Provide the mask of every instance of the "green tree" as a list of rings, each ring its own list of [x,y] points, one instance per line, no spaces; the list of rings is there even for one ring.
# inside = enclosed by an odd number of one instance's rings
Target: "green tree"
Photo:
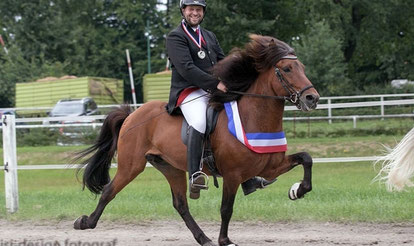
[[[400,78],[414,79],[414,60],[411,43],[414,42],[414,37],[412,31],[414,27],[414,17],[412,13],[414,10],[414,2],[407,0],[393,0],[389,1],[373,0],[320,0],[318,1],[307,1],[307,8],[309,11],[309,22],[325,20],[330,27],[333,34],[341,36],[343,54],[348,67],[347,74],[354,88],[354,93],[359,94],[369,91],[372,93],[372,87],[381,88],[387,87],[391,79]]]
[[[299,58],[303,62],[306,67],[306,73],[308,77],[313,83],[321,95],[325,96],[349,94],[353,91],[346,73],[346,68],[347,68],[341,47],[341,38],[332,34],[334,34],[326,22],[320,22],[312,23],[307,35],[303,35],[292,43],[293,48],[294,47]]]
[[[158,71],[164,68],[165,62],[162,56],[164,52],[165,15],[156,8],[157,0],[130,1],[126,0],[65,1],[38,0],[29,2],[22,0],[5,0],[0,2],[0,25],[3,35],[9,45],[15,47],[15,51],[24,62],[14,60],[17,56],[10,56],[10,61],[2,60],[9,67],[19,65],[22,70],[27,69],[22,67],[31,64],[39,70],[42,66],[57,66],[56,71],[60,69],[61,75],[68,74],[79,76],[90,76],[111,77],[124,79],[126,91],[126,100],[130,99],[128,72],[125,55],[125,48],[130,50],[133,63],[135,82],[139,99],[141,94],[141,79],[147,68],[147,47],[146,24],[148,20],[151,28],[150,32],[152,64],[153,71]],[[22,76],[16,81],[27,81],[39,78],[35,76]],[[43,75],[41,72],[32,75]]]
[[[253,33],[272,36],[289,43],[294,37],[303,32],[305,27],[304,22],[305,18],[303,5],[303,1],[297,0],[287,0],[279,1],[265,0],[261,1],[251,0],[242,1],[232,0],[220,0],[216,1],[208,2],[206,17],[204,25],[209,29],[215,32],[224,51],[227,53],[233,48],[243,46],[248,40],[248,34]]]

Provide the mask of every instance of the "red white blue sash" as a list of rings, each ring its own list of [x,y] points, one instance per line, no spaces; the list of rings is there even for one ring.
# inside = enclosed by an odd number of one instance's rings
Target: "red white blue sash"
[[[236,100],[225,104],[224,104],[226,112],[228,119],[228,127],[230,132],[242,143],[248,148],[253,151],[257,153],[268,153],[283,152],[287,151],[287,141],[284,132],[264,133],[245,133],[241,122]]]

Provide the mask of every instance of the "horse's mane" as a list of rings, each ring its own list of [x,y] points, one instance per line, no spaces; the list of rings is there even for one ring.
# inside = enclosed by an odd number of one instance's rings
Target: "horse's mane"
[[[225,84],[229,91],[238,91],[245,92],[256,80],[259,74],[274,66],[282,57],[290,54],[295,55],[294,50],[287,44],[273,37],[252,34],[249,36],[251,41],[245,45],[244,49],[234,48],[229,55],[214,66],[213,71],[213,75]],[[216,109],[221,109],[223,103],[239,99],[241,96],[236,94],[228,93],[224,93],[220,91],[216,91],[211,95],[210,102]]]

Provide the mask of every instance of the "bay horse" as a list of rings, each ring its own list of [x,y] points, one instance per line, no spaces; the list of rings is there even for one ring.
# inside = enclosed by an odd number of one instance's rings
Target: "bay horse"
[[[411,179],[414,175],[414,128],[412,128],[394,148],[386,147],[386,155],[377,158],[376,163],[382,163],[382,167],[379,173],[374,179],[374,181],[384,181],[388,191],[402,191],[406,187],[410,187],[414,186],[414,185]]]
[[[94,229],[106,205],[129,183],[144,170],[148,161],[165,176],[171,188],[173,204],[197,242],[201,245],[215,245],[204,233],[190,214],[186,196],[187,188],[187,180],[186,147],[181,140],[180,135],[183,117],[179,115],[170,115],[166,113],[166,102],[150,101],[131,113],[128,107],[122,107],[108,114],[95,144],[81,153],[78,157],[89,157],[84,162],[86,166],[83,176],[83,184],[92,192],[97,194],[102,193],[96,208],[89,216],[83,215],[74,222],[74,229]],[[215,92],[210,99],[211,104],[220,109],[226,101],[237,100],[240,117],[245,132],[257,132],[270,133],[283,131],[282,122],[285,100],[290,101],[303,111],[315,109],[320,96],[304,73],[304,65],[297,59],[293,49],[285,43],[270,36],[250,35],[250,40],[243,49],[236,50],[216,65],[212,74],[224,82],[228,89],[228,93]],[[222,109],[219,113],[215,130],[210,136],[211,145],[217,169],[222,178],[221,227],[218,240],[218,245],[236,245],[228,238],[228,230],[236,194],[241,183],[255,176],[259,176],[271,180],[299,165],[304,166],[304,177],[302,181],[293,185],[288,196],[292,199],[301,198],[312,189],[311,175],[312,159],[308,153],[304,152],[288,155],[284,152],[270,153],[257,153],[247,148],[230,133],[227,126],[228,120],[226,113]],[[118,166],[115,176],[110,180],[109,171],[110,163],[117,151]],[[212,174],[205,166],[202,171]]]

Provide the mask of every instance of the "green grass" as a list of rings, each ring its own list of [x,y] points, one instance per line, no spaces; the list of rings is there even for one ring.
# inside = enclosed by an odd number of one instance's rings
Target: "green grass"
[[[313,170],[313,190],[303,199],[296,201],[290,201],[286,193],[292,184],[302,179],[303,173],[301,166],[282,176],[278,181],[267,189],[260,190],[248,196],[244,196],[240,190],[237,196],[234,209],[233,219],[239,221],[330,221],[353,222],[357,221],[386,222],[414,222],[414,192],[390,193],[385,191],[385,187],[376,183],[370,184],[376,173],[371,163],[365,163],[331,163],[315,164]],[[82,191],[81,186],[76,180],[74,170],[20,170],[19,175],[19,191],[20,207],[17,213],[10,215],[5,212],[4,187],[0,188],[0,218],[5,218],[11,220],[49,220],[74,219],[83,214],[89,214],[94,210],[98,200],[88,191]],[[103,215],[102,220],[112,220],[133,221],[146,220],[181,219],[172,206],[170,190],[165,178],[155,168],[147,168],[142,174],[122,191],[108,206]],[[211,184],[209,190],[204,192],[199,200],[189,202],[192,214],[199,220],[220,220],[221,189],[217,189]],[[3,183],[3,175],[0,175],[0,182]]]
[[[414,222],[414,192],[390,193],[386,191],[384,186],[371,182],[377,171],[370,162],[357,162],[355,163],[318,163],[313,166],[313,190],[303,199],[294,202],[288,199],[287,192],[292,184],[301,180],[304,172],[300,166],[280,177],[277,182],[266,189],[258,191],[245,197],[240,190],[236,198],[233,220],[244,221],[330,221],[353,222],[357,221],[372,222]],[[18,170],[20,207],[18,212],[11,215],[6,213],[5,206],[4,185],[0,185],[0,218],[11,220],[49,220],[74,219],[83,214],[89,214],[94,210],[98,200],[88,191],[82,191],[81,184],[77,181],[74,170]],[[154,168],[147,168],[142,174],[122,191],[108,206],[104,212],[102,220],[138,221],[143,220],[162,220],[167,219],[180,220],[181,218],[172,206],[170,190],[165,178]],[[314,158],[342,156],[368,156],[381,154],[382,149],[381,144],[394,145],[403,137],[399,136],[381,136],[359,137],[289,139],[289,153],[308,151]],[[67,147],[49,146],[45,147],[18,147],[19,165],[67,163],[68,156],[75,151],[84,148],[84,146],[73,146]],[[189,202],[191,211],[196,219],[220,221],[221,188],[216,190],[211,181],[209,191],[202,192],[201,199]],[[0,184],[4,184],[4,176],[0,173]],[[112,176],[116,170],[111,171]]]

